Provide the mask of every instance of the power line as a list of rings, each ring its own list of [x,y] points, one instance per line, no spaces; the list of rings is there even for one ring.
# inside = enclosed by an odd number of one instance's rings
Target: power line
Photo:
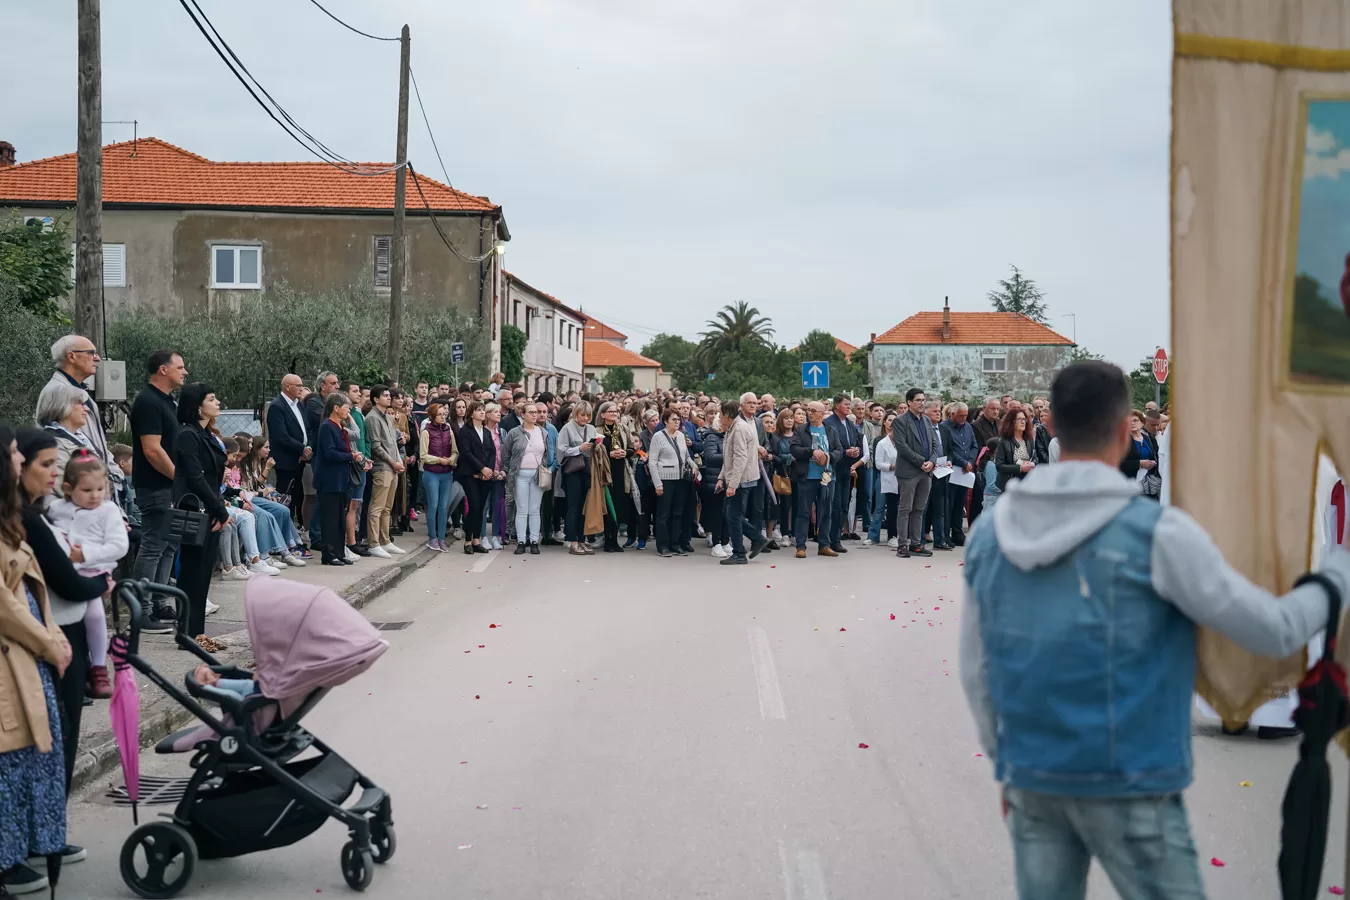
[[[316,0],[310,0],[311,3],[329,17],[339,24],[351,31],[361,36],[375,40],[392,42],[402,40],[398,37],[386,37],[370,34],[354,27],[337,16],[324,7]]]
[[[423,103],[414,73],[410,68],[409,72],[417,101],[434,150],[442,171],[445,184],[453,188],[453,184],[449,178],[447,170],[442,158]]]
[[[384,175],[398,170],[401,166],[397,165],[382,170],[374,170],[351,161],[333,151],[296,122],[250,73],[195,0],[178,0],[199,31],[229,70],[270,118],[298,143],[308,151],[323,161],[349,174],[370,177]],[[262,92],[276,109],[276,113],[258,94],[258,90]]]
[[[436,231],[446,245],[457,257],[468,263],[479,263],[491,257],[496,251],[496,241],[491,250],[479,256],[470,256],[466,255],[456,248],[442,229],[432,210],[431,206],[422,189],[419,177],[409,161],[408,170],[419,196]]]

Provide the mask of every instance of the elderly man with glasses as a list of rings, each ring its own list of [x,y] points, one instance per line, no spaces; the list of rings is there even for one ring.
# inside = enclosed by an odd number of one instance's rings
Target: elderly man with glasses
[[[121,479],[121,470],[113,461],[96,402],[88,392],[86,382],[94,376],[102,359],[94,344],[89,338],[79,335],[67,335],[57,340],[51,347],[51,356],[56,369],[39,396],[37,407],[42,408],[46,397],[60,391],[63,386],[72,386],[84,391],[84,402],[87,412],[85,424],[79,430],[93,452],[104,461],[109,472],[110,490],[114,490]]]

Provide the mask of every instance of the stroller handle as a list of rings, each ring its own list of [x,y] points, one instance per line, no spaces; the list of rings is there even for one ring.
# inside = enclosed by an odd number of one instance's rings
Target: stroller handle
[[[142,605],[156,594],[165,595],[174,601],[175,617],[180,631],[185,620],[189,599],[184,591],[174,586],[154,583],[146,579],[133,580],[129,579],[117,582],[114,586],[111,597],[112,617],[114,632],[122,633],[122,617],[121,608],[124,607],[128,626],[126,634],[128,653],[138,653],[142,622]]]

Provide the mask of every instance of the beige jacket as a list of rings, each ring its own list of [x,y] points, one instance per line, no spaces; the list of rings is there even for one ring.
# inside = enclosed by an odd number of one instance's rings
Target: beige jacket
[[[36,745],[38,752],[49,752],[53,745],[44,691],[37,663],[41,659],[56,667],[64,655],[64,637],[56,624],[44,625],[33,616],[24,589],[25,580],[37,601],[45,622],[51,623],[52,619],[46,588],[34,556],[26,543],[13,547],[0,542],[0,659],[0,754]]]
[[[759,446],[757,433],[753,424],[738,414],[731,429],[724,436],[724,456],[721,477],[722,482],[729,487],[738,489],[741,485],[758,481],[760,474],[758,451]]]

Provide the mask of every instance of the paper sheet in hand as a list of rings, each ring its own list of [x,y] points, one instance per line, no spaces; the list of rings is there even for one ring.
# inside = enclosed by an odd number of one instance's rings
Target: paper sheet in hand
[[[935,478],[940,479],[948,477],[952,475],[953,471],[952,467],[948,466],[941,466],[934,469],[933,473],[932,473]]]
[[[973,488],[975,481],[975,474],[973,471],[969,473],[961,472],[954,472],[951,476],[950,484],[968,488]]]

